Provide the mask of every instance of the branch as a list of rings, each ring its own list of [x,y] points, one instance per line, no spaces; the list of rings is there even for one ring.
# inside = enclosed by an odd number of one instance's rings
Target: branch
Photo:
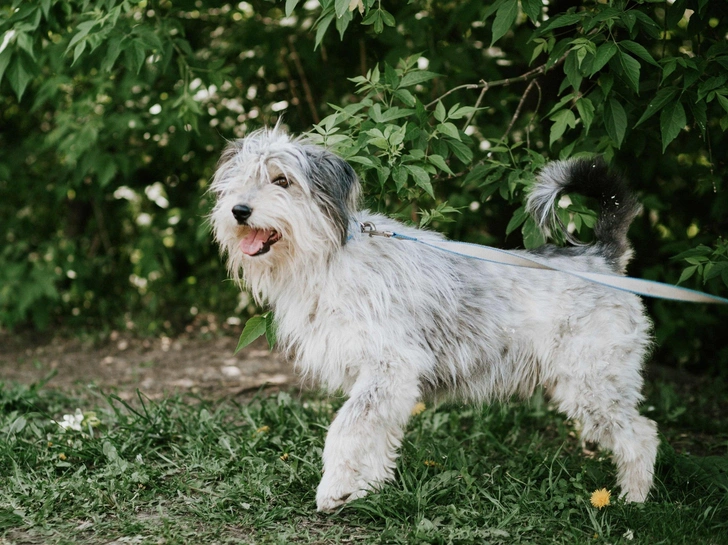
[[[290,54],[302,83],[306,100],[310,110],[314,123],[319,124],[320,120],[313,98],[309,84],[298,54],[294,44],[294,36],[289,36]]]
[[[507,137],[515,124],[517,120],[520,115],[523,105],[529,93],[534,85],[538,85],[536,79],[532,79],[524,92],[521,97],[516,110],[505,132],[501,138],[499,142],[503,142]]]
[[[491,82],[487,82],[483,80],[476,84],[466,84],[458,86],[448,91],[438,98],[426,105],[425,108],[429,108],[447,96],[459,90],[466,89],[470,90],[475,89],[483,89],[484,92],[493,87],[506,86],[517,82],[526,81],[537,76],[541,75],[564,62],[568,53],[566,53],[551,66],[548,66],[548,62],[519,76],[512,78],[508,78]]]

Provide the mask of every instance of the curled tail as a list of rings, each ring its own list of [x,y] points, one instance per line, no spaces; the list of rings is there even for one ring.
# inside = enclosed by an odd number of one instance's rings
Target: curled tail
[[[587,159],[583,158],[552,162],[545,166],[538,175],[536,183],[528,196],[526,205],[528,212],[532,215],[543,232],[548,235],[553,227],[557,225],[562,229],[570,242],[580,244],[567,233],[556,214],[555,208],[559,198],[565,193],[574,192],[597,199],[600,206],[600,212],[594,228],[597,246],[600,252],[614,267],[618,272],[623,272],[632,255],[632,249],[627,237],[628,228],[641,207],[635,196],[629,189],[625,180],[620,176],[609,169],[601,157]]]

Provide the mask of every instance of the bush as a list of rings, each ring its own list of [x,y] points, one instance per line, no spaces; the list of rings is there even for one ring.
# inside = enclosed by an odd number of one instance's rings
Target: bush
[[[15,3],[0,9],[0,85],[4,126],[0,135],[0,222],[7,241],[0,253],[0,322],[9,328],[25,324],[115,327],[133,321],[145,330],[173,329],[191,320],[191,309],[227,313],[251,311],[228,282],[204,220],[210,205],[205,191],[223,142],[282,117],[293,132],[306,131],[353,162],[365,185],[368,206],[447,233],[450,237],[508,247],[538,245],[544,242],[521,206],[525,190],[545,160],[599,153],[629,176],[645,207],[631,232],[638,254],[630,274],[695,287],[725,296],[728,292],[726,153],[725,130],[728,126],[728,6],[706,0],[581,2],[524,0],[442,2],[351,0],[219,3],[202,1],[60,0]],[[661,362],[718,370],[728,359],[728,348],[719,334],[727,314],[721,309],[651,301]],[[591,204],[575,195],[560,213],[582,239],[589,239],[594,216]]]

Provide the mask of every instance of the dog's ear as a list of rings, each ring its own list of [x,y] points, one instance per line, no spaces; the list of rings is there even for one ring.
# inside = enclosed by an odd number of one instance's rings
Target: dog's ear
[[[229,142],[225,147],[217,163],[212,183],[210,187],[211,191],[218,195],[224,193],[227,184],[224,182],[228,178],[229,170],[236,165],[234,160],[242,148],[243,144],[243,139],[237,139]]]
[[[358,176],[349,163],[327,150],[311,147],[306,150],[309,160],[310,171],[308,177],[311,184],[312,196],[339,233],[342,244],[346,242],[349,225],[357,209],[360,187]]]

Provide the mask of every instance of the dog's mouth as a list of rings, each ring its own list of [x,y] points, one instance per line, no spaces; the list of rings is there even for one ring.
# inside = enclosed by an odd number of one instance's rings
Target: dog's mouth
[[[250,228],[247,233],[240,241],[239,246],[242,252],[249,256],[259,256],[267,253],[273,245],[281,239],[281,235],[276,231],[272,229],[258,229]]]

